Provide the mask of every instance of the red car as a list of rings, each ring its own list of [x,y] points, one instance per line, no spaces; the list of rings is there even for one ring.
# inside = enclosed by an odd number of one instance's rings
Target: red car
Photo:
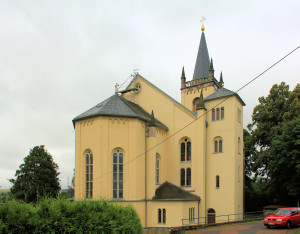
[[[264,225],[268,228],[276,226],[278,226],[290,228],[295,225],[300,224],[300,208],[298,207],[288,207],[286,208],[280,208],[275,211],[274,214],[267,216],[264,220]]]

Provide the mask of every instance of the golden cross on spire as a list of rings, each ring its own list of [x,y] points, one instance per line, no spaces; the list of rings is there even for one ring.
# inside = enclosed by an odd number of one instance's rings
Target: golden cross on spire
[[[203,32],[205,29],[204,24],[203,24],[206,19],[203,15],[202,18],[200,21],[202,24],[201,31]]]

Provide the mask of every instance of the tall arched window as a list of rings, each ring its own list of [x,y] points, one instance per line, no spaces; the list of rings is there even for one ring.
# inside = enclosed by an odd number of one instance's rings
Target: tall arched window
[[[223,152],[223,142],[221,137],[216,137],[214,140],[214,151],[215,153],[219,153]]]
[[[159,176],[160,162],[160,158],[158,154],[156,154],[156,184],[159,184]]]
[[[123,197],[123,154],[122,150],[118,149],[116,149],[113,153],[113,198],[116,199],[122,199]]]
[[[166,209],[163,209],[163,222],[165,225],[166,221]]]
[[[223,152],[222,147],[222,140],[219,140],[219,152]]]
[[[85,155],[86,163],[86,198],[92,198],[93,190],[93,156],[92,151],[88,150]]]
[[[216,188],[220,188],[220,178],[218,174],[216,177]]]
[[[161,223],[162,222],[161,215],[161,209],[158,209],[158,223]]]
[[[215,121],[215,109],[213,107],[212,112],[212,121]]]
[[[187,168],[186,173],[186,186],[191,186],[191,168]]]
[[[181,142],[180,147],[180,155],[181,161],[191,161],[191,141],[186,138]]]
[[[180,179],[181,177],[180,182],[181,180],[180,184],[181,186],[185,186],[185,169],[183,168],[181,168],[180,173]]]
[[[224,112],[224,107],[222,107],[221,110],[221,120],[225,119],[224,118],[225,113]]]
[[[194,99],[193,102],[193,112],[196,112],[196,109],[198,102],[199,104],[200,98],[198,97]]]
[[[218,107],[216,111],[217,113],[216,120],[220,120],[220,109]]]

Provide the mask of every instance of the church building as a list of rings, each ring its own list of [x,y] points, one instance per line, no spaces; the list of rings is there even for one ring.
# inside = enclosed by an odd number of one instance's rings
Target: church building
[[[75,130],[75,200],[90,199],[98,200],[105,199],[123,205],[132,205],[136,210],[141,220],[143,227],[170,227],[219,222],[224,221],[221,215],[243,213],[243,176],[244,166],[243,143],[243,108],[245,104],[238,94],[225,88],[221,72],[219,80],[215,78],[213,61],[209,56],[203,27],[202,33],[193,76],[191,80],[187,78],[183,68],[180,80],[181,104],[175,100],[147,79],[137,73],[125,90],[117,91],[110,97],[74,118],[73,123]]]

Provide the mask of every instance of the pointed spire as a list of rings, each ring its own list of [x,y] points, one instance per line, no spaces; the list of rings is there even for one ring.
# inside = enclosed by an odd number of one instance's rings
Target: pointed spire
[[[193,76],[193,80],[194,80],[207,77],[209,76],[209,65],[210,63],[208,51],[205,36],[204,31],[202,31],[199,48],[198,51],[195,67]]]
[[[185,80],[185,72],[184,67],[183,65],[181,78],[183,79],[184,78]]]
[[[154,126],[155,127],[156,126],[155,121],[153,109],[152,111],[149,123],[148,124],[149,127],[153,127]]]
[[[213,62],[212,57],[210,63],[209,71],[214,71]]]
[[[196,106],[196,110],[198,110],[205,109],[206,110],[205,106],[204,101],[203,94],[203,90],[201,90],[200,98],[199,101]]]
[[[224,85],[223,78],[222,71],[221,71],[219,84],[223,87]]]

